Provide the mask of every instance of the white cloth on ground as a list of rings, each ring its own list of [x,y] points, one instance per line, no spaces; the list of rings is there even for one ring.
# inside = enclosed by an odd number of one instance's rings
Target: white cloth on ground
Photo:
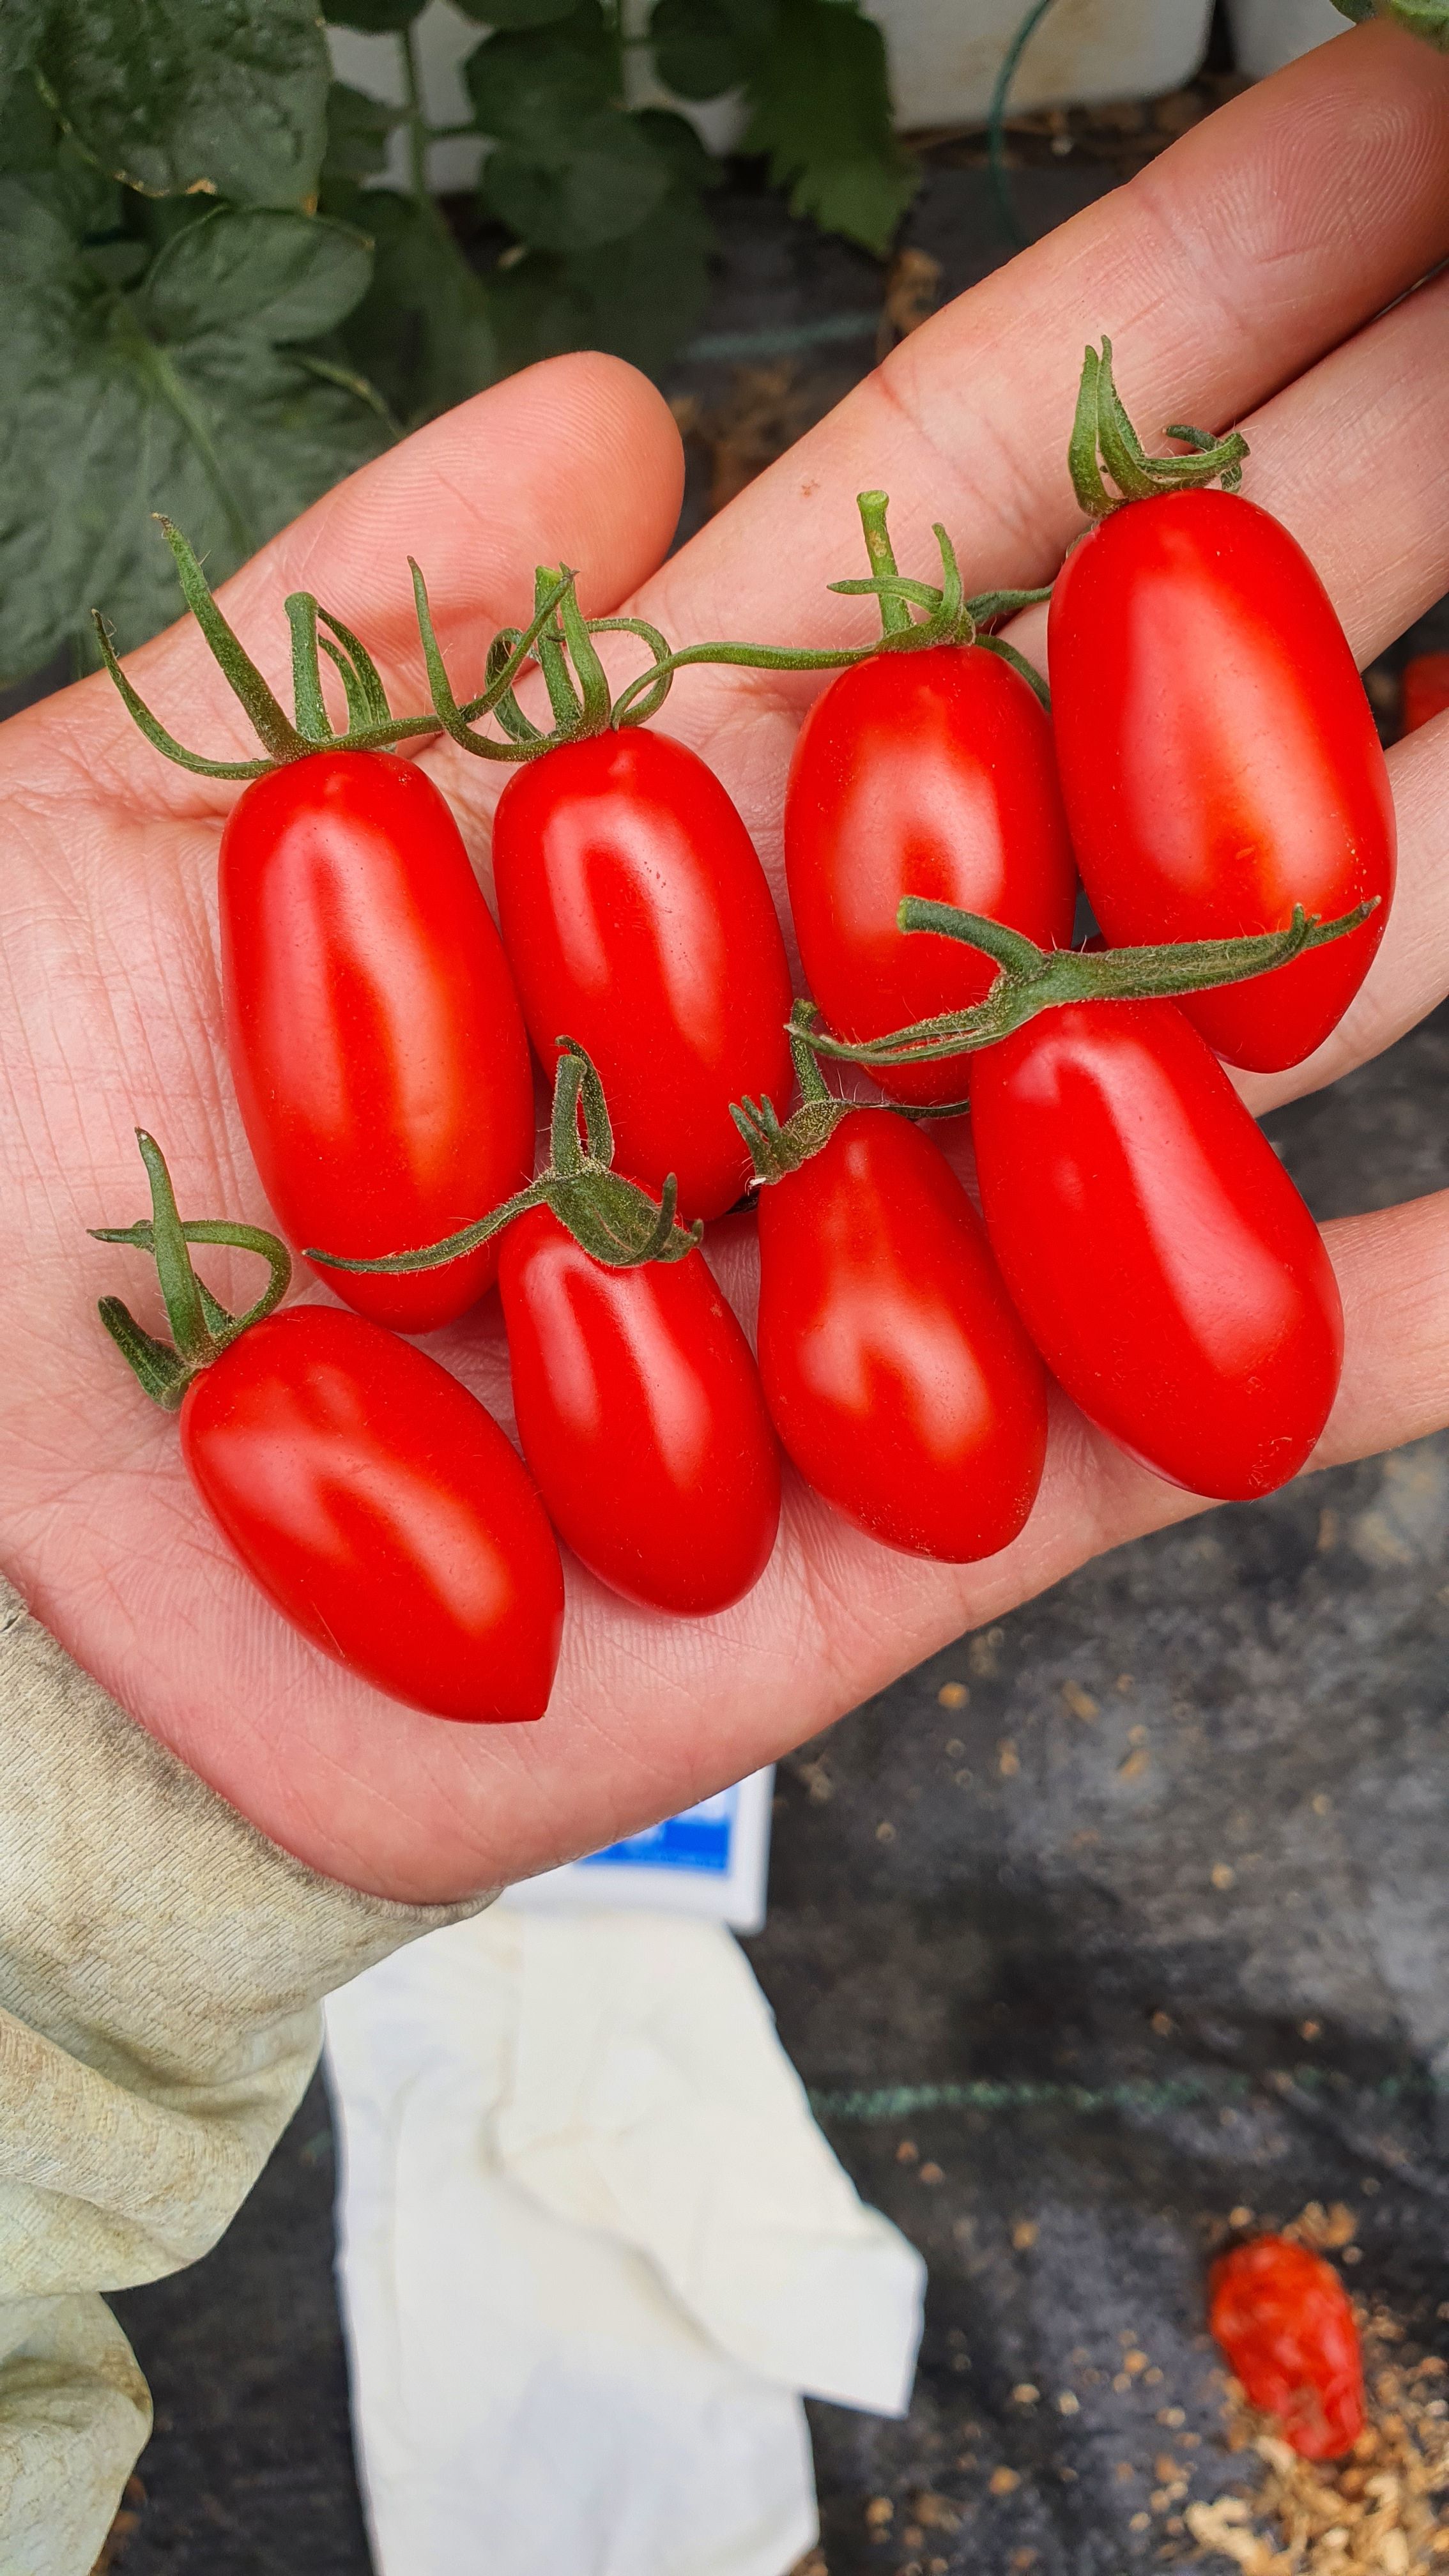
[[[341,2262],[359,2457],[380,2576],[781,2576],[816,2537],[815,2499],[801,2390],[888,2415],[906,2411],[921,2327],[923,2261],[884,2217],[862,2205],[819,2130],[742,1950],[720,1926],[661,1915],[540,1916],[504,1906],[384,1962],[327,2003],[327,2063],[343,2134]]]

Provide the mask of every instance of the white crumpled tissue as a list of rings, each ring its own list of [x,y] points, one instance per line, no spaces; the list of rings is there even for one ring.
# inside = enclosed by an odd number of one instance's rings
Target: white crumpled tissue
[[[743,1952],[721,1925],[654,1913],[531,1914],[505,1906],[421,1940],[369,1971],[327,2003],[327,2065],[341,2134],[340,2265],[359,2463],[378,2576],[785,2576],[818,2535],[810,2450],[800,2391],[889,2416],[906,2412],[921,2328],[924,2263],[893,2225],[862,2204],[818,2129]]]

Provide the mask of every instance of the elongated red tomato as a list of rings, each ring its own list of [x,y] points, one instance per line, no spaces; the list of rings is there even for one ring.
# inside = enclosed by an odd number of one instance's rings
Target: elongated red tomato
[[[193,1380],[182,1402],[180,1426],[184,1456],[202,1498],[255,1581],[285,1617],[323,1650],[386,1694],[441,1717],[477,1721],[536,1720],[547,1705],[560,1645],[564,1591],[557,1545],[529,1474],[486,1409],[437,1362],[369,1322],[327,1307],[299,1306],[254,1325]]]
[[[1008,1290],[1048,1367],[1087,1416],[1160,1476],[1202,1495],[1243,1500],[1282,1485],[1306,1462],[1327,1420],[1340,1374],[1344,1330],[1338,1288],[1321,1238],[1304,1202],[1213,1055],[1173,1002],[1103,1002],[1051,1008],[973,1060],[972,1122],[986,1227]]]
[[[873,657],[838,676],[813,705],[798,738],[787,789],[784,836],[789,896],[808,988],[835,1032],[858,1041],[982,999],[998,971],[985,956],[949,939],[899,930],[896,911],[906,894],[942,901],[998,919],[1047,947],[1071,944],[1077,881],[1053,760],[1050,723],[1025,680],[985,648],[947,646]],[[927,1066],[871,1068],[884,1089],[903,1101],[940,1103],[966,1095],[968,1057]]]
[[[525,1183],[532,1169],[535,1117],[526,1037],[499,938],[445,799],[418,768],[386,753],[319,753],[266,774],[245,789],[223,832],[220,869],[222,969],[229,1060],[247,1135],[270,1205],[292,1243],[367,1257],[432,1242],[478,1217]],[[323,1273],[335,1292],[375,1320],[412,1333],[430,1330],[463,1312],[495,1278],[498,1252],[493,1244],[443,1269],[394,1279]]]
[[[1209,2289],[1210,2329],[1253,2406],[1276,2417],[1288,2444],[1303,2457],[1318,2460],[1336,2458],[1352,2448],[1364,2425],[1362,2362],[1356,2322],[1343,2282],[1332,2266],[1305,2246],[1273,2235],[1233,2247],[1212,2266]]]
[[[751,1164],[729,1115],[730,1102],[745,1095],[784,1097],[792,1079],[785,1029],[791,1002],[789,971],[769,889],[743,823],[719,781],[696,755],[669,738],[635,727],[564,746],[516,771],[501,797],[494,822],[493,862],[501,928],[531,1037],[544,1064],[552,1065],[559,1036],[579,1040],[598,1067],[614,1124],[617,1167],[658,1193],[671,1170],[678,1177],[680,1214],[688,1219],[721,1215],[748,1186]]]
[[[699,1252],[676,1263],[613,1270],[594,1260],[545,1207],[514,1222],[504,1240],[500,1277],[520,1441],[556,1527],[587,1567],[626,1598],[679,1615],[700,1616],[722,1610],[749,1590],[763,1573],[774,1545],[781,1503],[778,1456],[749,1344]]]
[[[758,1351],[766,1399],[784,1445],[807,1481],[861,1530],[896,1549],[953,1563],[992,1555],[1013,1540],[1028,1517],[1040,1483],[1047,1433],[1046,1384],[1040,1363],[1008,1300],[974,1209],[936,1144],[892,1112],[866,1109],[843,1120],[821,1152],[761,1192]]]
[[[1271,1071],[1302,1061],[1330,1033],[1364,978],[1385,928],[1395,877],[1395,825],[1385,763],[1355,663],[1328,597],[1305,553],[1276,519],[1241,497],[1201,488],[1132,502],[1116,510],[1070,553],[1052,594],[1049,646],[1057,756],[1077,861],[1099,922],[1112,944],[1142,944],[1266,932],[1287,925],[1295,903],[1326,919],[1378,897],[1371,920],[1338,942],[1259,979],[1183,999],[1180,1006],[1216,1052],[1238,1066]]]

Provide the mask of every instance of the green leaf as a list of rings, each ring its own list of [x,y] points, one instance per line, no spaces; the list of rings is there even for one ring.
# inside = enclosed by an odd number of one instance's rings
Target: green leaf
[[[670,166],[628,114],[607,106],[561,136],[545,156],[534,157],[505,144],[496,148],[484,166],[482,184],[485,203],[521,238],[535,247],[560,252],[583,252],[635,232],[662,202],[670,182]]]
[[[589,0],[557,24],[529,32],[496,34],[484,40],[464,62],[464,75],[480,130],[534,158],[556,161],[565,137],[615,101],[616,57],[596,1]]]
[[[1449,0],[1334,0],[1334,4],[1344,16],[1359,24],[1377,15],[1424,39],[1439,50],[1449,51]]]
[[[48,15],[50,0],[0,0],[0,108],[4,105],[12,91],[34,60]]]
[[[33,77],[22,77],[10,85],[0,105],[0,171],[11,173],[52,168],[56,163],[62,139],[58,120]],[[0,26],[4,25],[4,0],[0,0]]]
[[[657,0],[648,28],[659,77],[670,90],[689,99],[708,100],[742,83],[748,65],[739,34],[721,0]]]
[[[331,23],[366,33],[398,32],[413,23],[427,6],[427,0],[332,0],[321,12]]]
[[[353,221],[370,232],[375,249],[372,284],[343,326],[342,337],[348,356],[372,380],[403,424],[412,427],[476,393],[502,373],[487,287],[466,261],[435,207],[386,190],[352,191],[346,205]],[[340,200],[339,192],[329,192],[329,209]]]
[[[373,269],[370,244],[360,232],[280,209],[218,210],[173,238],[155,261],[134,305],[143,331],[163,343],[182,343],[216,332],[251,332],[275,347],[318,338],[337,326],[365,292]]]
[[[741,148],[769,154],[773,182],[791,189],[791,212],[810,215],[822,225],[882,255],[918,184],[918,166],[894,135],[884,44],[879,28],[861,14],[855,0],[780,0],[776,35],[751,67],[748,84],[753,115]]]
[[[68,636],[86,635],[93,602],[110,616],[124,651],[176,617],[175,572],[151,514],[163,510],[187,531],[217,580],[330,485],[386,445],[389,434],[365,388],[327,368],[327,355],[295,346],[300,335],[326,329],[366,281],[369,254],[354,234],[321,219],[280,211],[218,209],[170,240],[133,294],[109,286],[86,257],[61,178],[0,179],[0,331],[8,357],[0,388],[0,442],[8,467],[0,492],[0,671],[20,674],[44,662]]]
[[[406,111],[341,82],[333,80],[328,93],[326,154],[322,170],[323,183],[333,179],[357,181],[377,175],[385,168],[391,134],[405,119]]]
[[[633,121],[667,165],[674,186],[697,193],[714,189],[722,183],[723,172],[688,119],[672,111],[652,108],[635,111]]]
[[[578,346],[609,350],[657,377],[669,365],[702,316],[708,296],[708,256],[714,235],[696,195],[679,189],[668,196],[652,219],[635,233],[602,249],[564,257],[535,252],[492,279],[491,296],[505,365],[511,369]]]
[[[454,0],[454,4],[466,17],[499,30],[522,30],[550,24],[573,13],[578,0]]]
[[[166,195],[200,191],[261,205],[296,204],[314,198],[323,153],[329,64],[323,29],[313,0],[50,0],[50,15],[38,56],[38,69],[64,121],[104,170],[147,194]]]
[[[1389,0],[1385,13],[1394,23],[1427,41],[1441,51],[1449,51],[1449,0]]]

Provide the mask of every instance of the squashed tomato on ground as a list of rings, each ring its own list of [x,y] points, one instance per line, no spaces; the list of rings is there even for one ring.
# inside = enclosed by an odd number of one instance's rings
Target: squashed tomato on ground
[[[1362,2367],[1358,2332],[1343,2282],[1330,2264],[1304,2246],[1270,2234],[1231,2249],[1213,2265],[1209,2283],[1209,2326],[1252,2406],[1276,2419],[1291,2447],[1308,2460],[1333,2460],[1352,2448],[1364,2426]]]

